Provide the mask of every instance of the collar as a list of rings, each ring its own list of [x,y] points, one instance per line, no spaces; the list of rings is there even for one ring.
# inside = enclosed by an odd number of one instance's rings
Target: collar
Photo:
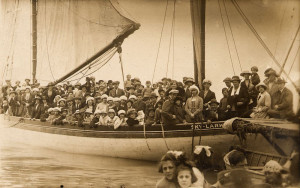
[[[236,90],[236,94],[239,94],[241,86],[239,85],[238,89]],[[231,97],[234,93],[234,87],[232,86],[231,95],[230,93]]]
[[[281,92],[282,93],[285,88],[285,87],[279,91]]]

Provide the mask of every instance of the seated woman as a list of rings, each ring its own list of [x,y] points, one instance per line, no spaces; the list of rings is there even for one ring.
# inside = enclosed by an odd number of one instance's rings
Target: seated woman
[[[259,92],[257,99],[257,106],[252,109],[252,114],[251,112],[250,117],[255,118],[268,118],[268,116],[267,112],[271,107],[271,98],[270,94],[265,90],[267,90],[267,86],[263,83],[259,84],[256,87]]]
[[[119,110],[118,113],[119,119],[114,126],[114,129],[116,129],[121,126],[128,126],[126,122],[127,120],[126,115],[125,117],[126,113],[125,110]]]

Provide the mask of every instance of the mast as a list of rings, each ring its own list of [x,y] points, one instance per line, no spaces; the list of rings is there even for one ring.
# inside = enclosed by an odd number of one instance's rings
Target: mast
[[[204,78],[205,80],[205,24],[206,4],[206,0],[190,0],[191,18],[192,22],[193,36],[193,40],[194,60],[194,73],[195,83],[200,86],[201,89],[202,87],[202,82]]]
[[[37,58],[37,0],[32,0],[32,69],[33,67],[32,74],[32,83],[34,84],[36,77]]]

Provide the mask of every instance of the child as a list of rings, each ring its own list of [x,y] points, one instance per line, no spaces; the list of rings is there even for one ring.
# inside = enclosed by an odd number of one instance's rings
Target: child
[[[187,164],[181,164],[177,167],[176,172],[177,176],[176,174],[178,184],[180,188],[188,188],[193,186],[193,182],[194,184],[197,180],[197,179],[193,171],[192,166],[191,166]]]
[[[129,109],[127,112],[128,118],[126,122],[128,125],[128,126],[132,126],[140,124],[139,123],[139,122],[137,119],[136,121],[137,113],[135,109]]]
[[[128,90],[131,86],[132,84],[131,80],[131,76],[129,73],[126,77],[126,81],[124,82],[124,86],[126,90],[127,92]]]
[[[250,78],[252,84],[255,86],[260,83],[260,78],[257,72],[258,72],[258,68],[256,66],[252,66],[254,67],[251,67],[251,72],[252,72],[251,76],[251,80]]]
[[[55,116],[53,115],[55,115],[54,108],[49,108],[48,111],[49,116],[48,117],[46,120],[48,122],[52,122]]]
[[[99,123],[97,124],[102,125],[107,125],[105,124],[107,117],[108,119],[107,114],[106,110],[102,110],[102,112],[100,109],[100,112]]]
[[[55,107],[54,109],[53,107],[53,113],[54,111],[53,117],[51,123],[51,124],[55,125],[55,124],[57,120],[60,116],[61,110],[59,107]]]
[[[225,120],[229,119],[228,109],[227,108],[228,103],[227,101],[229,93],[228,89],[227,88],[223,88],[222,91],[223,97],[220,101],[219,108],[219,114],[221,119]]]
[[[107,99],[108,105],[108,109],[113,109],[115,106],[113,101],[113,97],[108,97]]]
[[[142,96],[145,98],[149,98],[150,97],[152,92],[151,83],[150,81],[146,81],[146,88],[144,88],[142,92]]]
[[[155,124],[161,124],[162,122],[161,116],[162,108],[163,101],[161,100],[157,102],[155,106],[156,110],[155,111]]]
[[[114,124],[114,129],[116,129],[121,126],[127,126],[127,122],[126,124],[127,118],[125,116],[126,112],[123,110],[119,110],[118,113],[119,119],[115,125]]]
[[[154,108],[148,108],[147,112],[148,112],[145,122],[146,126],[150,126],[154,124],[155,122],[155,112]]]
[[[97,128],[99,124],[99,122],[101,111],[100,110],[96,110],[94,113],[94,116],[91,122],[90,123],[90,128]]]
[[[145,115],[143,111],[141,110],[137,112],[137,117],[135,118],[139,121],[139,125],[144,125],[145,123],[144,124],[145,116]]]
[[[90,125],[91,122],[93,118],[93,114],[92,116],[93,112],[88,109],[85,111],[83,123],[83,125]]]
[[[115,111],[113,109],[109,109],[108,114],[108,118],[107,118],[105,123],[106,123],[107,126],[114,126],[114,127],[116,126],[118,121],[119,121],[119,117],[115,115]]]
[[[83,120],[82,113],[78,110],[76,110],[74,114],[74,117],[72,121],[71,120],[71,125],[74,125],[72,126],[77,125],[78,127],[82,127],[83,125]]]

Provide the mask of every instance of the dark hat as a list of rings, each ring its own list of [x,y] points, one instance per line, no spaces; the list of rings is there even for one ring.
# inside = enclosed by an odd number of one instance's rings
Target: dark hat
[[[29,78],[25,78],[25,82],[26,80],[30,81],[30,79]]]
[[[258,67],[257,66],[253,66],[252,68],[251,66],[251,70],[253,70],[258,71]]]
[[[231,78],[230,77],[226,77],[223,81],[224,82],[231,82]]]
[[[219,102],[215,99],[211,99],[209,103],[210,104],[214,103],[218,105],[219,105]]]
[[[165,77],[160,80],[164,81],[162,80],[167,80],[167,78]]]
[[[146,81],[146,84],[151,84],[151,82],[150,81]]]
[[[278,78],[276,82],[277,84],[288,83],[284,80],[286,79],[280,78]]]
[[[108,80],[107,84],[108,83],[109,84],[114,82],[112,80]]]
[[[231,82],[235,81],[239,81],[240,82],[241,81],[239,77],[240,76],[233,76],[231,80]]]
[[[275,75],[277,78],[279,76],[273,68],[270,68],[266,69],[264,73],[266,77],[268,77],[272,75]]]
[[[48,84],[48,88],[50,86],[54,86],[54,83],[53,82],[49,82]]]
[[[113,84],[115,84],[119,85],[121,83],[118,81],[114,81]]]
[[[240,73],[240,76],[244,76],[246,74],[251,75],[250,71],[246,70],[247,71],[242,71],[242,73]]]
[[[72,99],[76,100],[81,100],[81,97],[77,96]]]
[[[178,96],[173,100],[175,101],[180,100],[182,103],[183,99],[183,98],[179,96]]]

